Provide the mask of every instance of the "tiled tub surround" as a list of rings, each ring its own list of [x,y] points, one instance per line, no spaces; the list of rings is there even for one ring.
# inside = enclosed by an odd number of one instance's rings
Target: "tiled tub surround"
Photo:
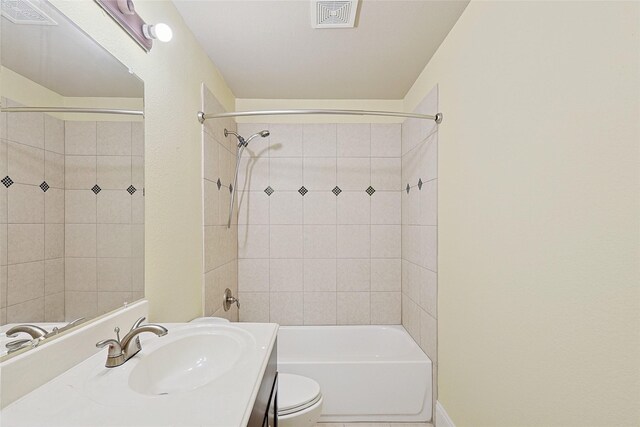
[[[402,324],[433,362],[433,387],[434,403],[437,396],[437,258],[437,193],[438,173],[437,160],[438,126],[432,121],[408,119],[402,125],[402,180],[405,188],[402,194]],[[429,93],[415,110],[416,113],[435,114],[438,110],[437,87]]]
[[[0,113],[0,173],[2,184],[0,188],[0,288],[0,323],[39,322],[64,320],[65,295],[64,288],[64,121],[41,113]],[[3,98],[2,105],[18,105]]]
[[[236,137],[224,138],[224,128],[235,132],[236,126],[234,119],[206,120],[202,133],[203,159],[203,189],[204,278],[204,316],[223,317],[233,321],[238,321],[238,309],[234,306],[226,313],[222,308],[222,298],[225,288],[230,288],[233,294],[237,296],[238,288],[237,209],[235,209],[231,228],[227,228],[230,198],[230,190],[236,163]],[[226,111],[207,88],[203,86],[203,111],[214,113]]]
[[[238,124],[238,132],[246,137],[262,129],[269,129],[270,138],[253,140],[239,166],[238,269],[239,295],[242,302],[240,321],[275,321],[283,325],[360,324],[400,324],[401,317],[401,128],[398,124]]]
[[[142,122],[65,121],[65,201],[64,205],[65,233],[65,314],[67,320],[79,317],[92,317],[118,307],[124,303],[142,298],[144,289],[144,145]]]
[[[43,113],[3,113],[0,138],[0,174],[2,178],[0,189],[0,241],[3,245],[0,256],[0,323],[61,321],[83,316],[88,317],[103,313],[142,296],[143,274],[143,139],[141,122],[67,122]]]

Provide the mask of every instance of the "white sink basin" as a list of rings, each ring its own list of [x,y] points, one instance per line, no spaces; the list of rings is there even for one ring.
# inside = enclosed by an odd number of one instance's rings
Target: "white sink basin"
[[[232,325],[189,324],[175,328],[169,328],[168,334],[162,337],[157,337],[150,334],[141,335],[142,351],[119,367],[109,368],[98,367],[86,381],[84,389],[88,397],[104,404],[127,405],[133,402],[134,396],[150,398],[165,398],[171,396],[188,396],[188,392],[192,392],[230,380],[242,370],[254,351],[256,343],[254,337],[247,331]]]
[[[128,383],[130,388],[139,393],[149,395],[163,395],[194,390],[210,383],[233,368],[240,359],[250,339],[244,331],[225,328],[190,334],[176,332],[177,337],[171,339],[172,333],[167,334],[168,342],[163,338],[158,339],[156,348],[143,355],[130,373]]]

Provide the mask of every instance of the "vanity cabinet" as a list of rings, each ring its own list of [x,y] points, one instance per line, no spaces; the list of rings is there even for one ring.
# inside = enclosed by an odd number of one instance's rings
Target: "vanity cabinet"
[[[257,394],[247,427],[277,427],[277,394],[278,390],[277,371],[277,340],[274,344],[271,354]]]

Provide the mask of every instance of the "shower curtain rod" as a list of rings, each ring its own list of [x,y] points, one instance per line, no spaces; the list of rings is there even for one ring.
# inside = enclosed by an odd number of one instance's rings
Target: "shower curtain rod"
[[[101,108],[86,108],[64,107],[8,107],[4,108],[0,108],[0,112],[10,112],[14,113],[29,112],[41,112],[46,113],[50,112],[71,113],[84,113],[107,114],[127,115],[144,116],[144,112],[140,110],[109,109]]]
[[[252,111],[235,112],[214,114],[207,114],[201,111],[196,114],[200,123],[204,123],[208,119],[212,119],[236,117],[264,116],[281,115],[361,115],[382,116],[399,117],[434,120],[438,124],[442,122],[443,114],[439,113],[432,115],[400,112],[380,111],[356,110],[313,109],[293,109],[289,110],[274,110]]]

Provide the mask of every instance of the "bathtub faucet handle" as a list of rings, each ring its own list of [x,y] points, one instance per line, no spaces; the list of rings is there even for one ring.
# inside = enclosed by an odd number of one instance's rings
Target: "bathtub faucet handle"
[[[224,292],[223,301],[223,305],[224,311],[228,311],[234,303],[238,307],[236,308],[240,309],[240,303],[239,299],[233,296],[231,290],[227,287]]]

